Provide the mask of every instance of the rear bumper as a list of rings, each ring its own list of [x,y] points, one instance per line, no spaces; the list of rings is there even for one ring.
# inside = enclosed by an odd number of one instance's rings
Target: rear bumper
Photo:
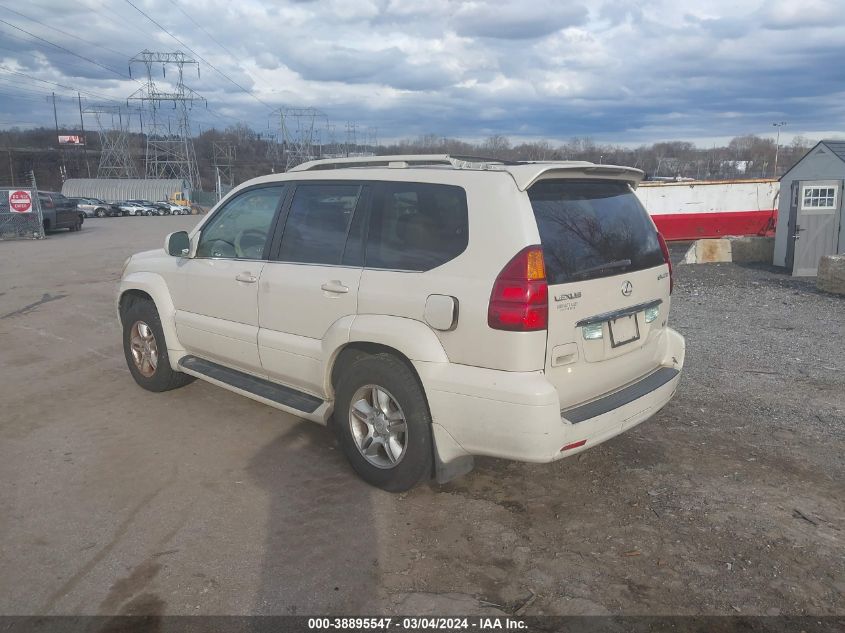
[[[507,372],[443,363],[414,362],[425,388],[434,422],[445,430],[457,446],[468,455],[483,455],[529,462],[549,462],[576,454],[615,436],[650,418],[672,398],[680,379],[685,353],[684,339],[674,330],[666,329],[662,358],[655,371],[609,394],[603,394],[592,401],[561,412],[558,393],[542,372]],[[585,443],[562,452],[563,446]]]

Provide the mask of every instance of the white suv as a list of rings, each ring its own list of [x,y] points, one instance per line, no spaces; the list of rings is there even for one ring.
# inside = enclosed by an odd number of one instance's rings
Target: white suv
[[[439,155],[376,157],[313,161],[285,173],[256,178],[231,191],[192,231],[168,234],[164,249],[140,253],[127,260],[119,287],[118,306],[128,367],[140,387],[163,392],[199,378],[304,418],[333,426],[352,467],[369,483],[391,491],[403,491],[434,475],[440,483],[471,470],[475,454],[532,462],[548,462],[579,453],[648,419],[670,400],[678,384],[686,350],[683,338],[667,326],[672,279],[667,246],[632,191],[643,175],[638,169],[579,162],[511,163]]]

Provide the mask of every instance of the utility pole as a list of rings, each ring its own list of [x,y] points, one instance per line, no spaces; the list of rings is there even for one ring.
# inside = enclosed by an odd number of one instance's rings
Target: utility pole
[[[78,91],[78,101],[80,120],[82,137],[83,145],[83,152],[84,160],[86,167],[86,171],[89,179],[91,175],[90,166],[88,161],[87,144],[87,140],[85,136],[85,132],[81,100],[81,96]]]
[[[66,168],[64,154],[60,143],[59,145],[60,163],[60,177],[63,183],[66,178]],[[55,93],[53,91],[52,98],[56,135],[55,139],[58,145],[59,141],[59,129],[57,116],[56,99]]]
[[[778,154],[779,152],[779,140],[780,128],[788,124],[784,121],[771,123],[777,129],[776,144],[776,151],[774,163],[773,173],[773,177],[777,177]]]

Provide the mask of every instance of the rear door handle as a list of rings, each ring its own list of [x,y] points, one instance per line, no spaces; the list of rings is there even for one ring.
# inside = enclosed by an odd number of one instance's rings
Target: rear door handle
[[[334,293],[339,294],[343,294],[348,293],[349,289],[347,286],[343,285],[340,280],[332,280],[321,285],[321,289],[326,292]]]
[[[254,283],[257,281],[257,277],[248,272],[244,272],[236,275],[235,279],[240,282],[249,283]]]

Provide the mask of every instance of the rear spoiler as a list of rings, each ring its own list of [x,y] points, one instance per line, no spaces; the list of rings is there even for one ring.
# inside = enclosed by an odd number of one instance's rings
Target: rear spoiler
[[[512,176],[519,190],[525,191],[538,181],[559,178],[598,178],[625,181],[635,189],[645,176],[643,171],[632,167],[609,165],[599,165],[592,163],[591,162],[565,162],[531,163],[504,167]]]

